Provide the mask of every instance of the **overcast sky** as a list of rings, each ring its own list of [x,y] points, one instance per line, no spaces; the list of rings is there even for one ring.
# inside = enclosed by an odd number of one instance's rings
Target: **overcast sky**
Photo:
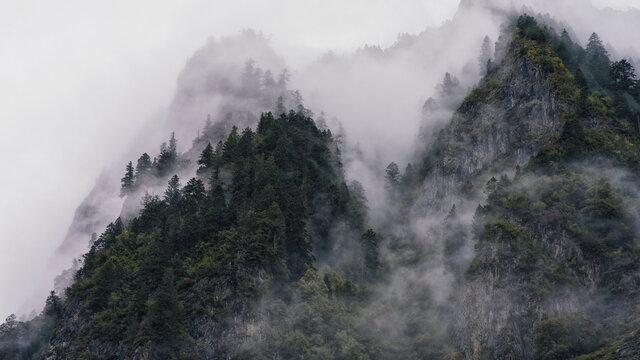
[[[60,1],[0,0],[0,166],[0,321],[10,313],[19,310],[21,304],[30,294],[49,257],[62,240],[71,221],[75,208],[90,189],[103,168],[119,161],[139,129],[171,99],[176,77],[188,57],[211,36],[218,37],[249,28],[260,30],[271,39],[276,50],[295,55],[286,59],[290,62],[305,61],[327,50],[347,52],[365,44],[391,45],[399,33],[417,33],[428,27],[437,26],[452,17],[459,3],[453,0],[371,1],[361,0],[252,1],[248,0],[184,1],[94,1],[74,0]],[[638,0],[592,0],[595,5],[626,9],[637,4]]]

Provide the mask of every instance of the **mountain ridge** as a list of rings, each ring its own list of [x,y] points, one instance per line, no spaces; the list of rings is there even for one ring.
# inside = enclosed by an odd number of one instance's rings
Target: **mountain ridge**
[[[586,50],[525,14],[506,28],[482,81],[465,97],[449,123],[426,148],[418,168],[401,174],[394,163],[386,171],[389,219],[373,228],[368,223],[363,186],[345,179],[339,143],[321,121],[305,109],[298,94],[281,87],[272,112],[263,112],[254,129],[207,125],[187,155],[178,153],[174,136],[155,159],[142,155],[135,169],[130,165],[122,181],[122,192],[133,205],[147,190],[169,181],[162,197],[146,194],[138,216],[117,218],[93,243],[63,300],[52,293],[41,319],[53,333],[42,359],[84,358],[325,358],[348,359],[405,358],[481,359],[494,358],[561,358],[597,356],[613,348],[633,349],[634,334],[618,343],[614,341],[640,326],[637,322],[622,323],[639,310],[640,253],[632,203],[639,195],[634,177],[640,169],[636,109],[637,86],[620,85],[634,79],[622,61],[602,66],[606,51],[595,35]],[[255,82],[257,71],[249,61],[243,73],[249,87],[239,88],[259,101],[276,84]],[[179,179],[192,177],[183,187]],[[624,349],[619,356],[634,354]]]

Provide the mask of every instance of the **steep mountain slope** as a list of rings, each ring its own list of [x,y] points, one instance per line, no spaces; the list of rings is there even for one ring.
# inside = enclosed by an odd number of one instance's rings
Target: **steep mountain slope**
[[[593,35],[586,50],[525,14],[506,26],[482,81],[465,97],[452,119],[427,147],[417,166],[400,175],[397,165],[387,168],[387,209],[377,229],[369,229],[362,186],[344,179],[338,140],[302,106],[299,96],[273,81],[260,82],[252,63],[247,63],[228,119],[207,126],[188,152],[180,155],[173,135],[155,159],[143,153],[135,167],[130,163],[121,182],[125,205],[121,215],[93,242],[63,299],[51,294],[44,313],[32,323],[0,327],[0,344],[18,339],[32,348],[1,348],[6,359],[40,356],[49,359],[153,359],[157,358],[274,359],[481,359],[637,357],[636,330],[640,325],[640,246],[638,239],[640,148],[638,117],[640,89],[632,66],[624,61],[611,63],[601,41]],[[36,341],[25,336],[31,327],[38,329]],[[263,105],[266,109],[257,120],[252,112]],[[231,125],[237,121],[249,127],[242,131]],[[209,90],[209,79],[197,83]],[[179,179],[191,178],[183,187]]]
[[[141,214],[124,224],[119,218],[94,243],[67,294],[66,304],[52,339],[47,358],[163,358],[172,354],[184,358],[227,358],[251,351],[250,344],[260,342],[271,335],[266,326],[268,313],[260,312],[258,299],[271,293],[287,292],[287,284],[314,276],[309,268],[313,263],[311,248],[330,241],[313,227],[316,221],[329,230],[337,220],[348,221],[356,228],[362,228],[359,206],[342,180],[338,159],[330,150],[333,146],[330,132],[318,130],[312,120],[299,113],[290,112],[275,119],[270,113],[263,114],[255,133],[247,127],[240,135],[235,127],[216,151],[209,147],[202,152],[198,178],[193,178],[182,188],[176,175],[171,180],[163,198],[147,195]]]
[[[439,133],[435,144],[426,156],[420,169],[421,181],[425,186],[418,190],[421,198],[419,211],[450,209],[454,198],[481,174],[486,174],[489,168],[522,165],[545,145],[550,144],[561,131],[563,122],[562,116],[567,106],[566,94],[561,94],[555,90],[572,91],[561,87],[572,87],[570,74],[559,58],[550,57],[552,71],[543,71],[542,59],[537,58],[538,54],[550,51],[544,46],[535,46],[533,56],[520,56],[517,51],[521,41],[514,41],[512,33],[508,33],[498,43],[505,48],[496,48],[496,58],[488,67],[488,73],[478,86],[464,100],[448,126]]]
[[[158,145],[172,131],[184,149],[189,149],[183,155],[194,166],[200,152],[209,141],[215,144],[226,136],[234,125],[242,129],[248,126],[255,127],[262,111],[275,111],[276,99],[283,95],[283,103],[289,108],[295,109],[299,103],[286,88],[289,78],[284,62],[271,48],[267,40],[261,35],[252,31],[246,31],[238,35],[215,40],[211,39],[191,57],[178,77],[175,97],[167,110],[153,120],[154,124],[139,135],[129,153],[131,157]],[[130,203],[123,205],[119,196],[120,169],[105,169],[94,187],[77,209],[72,223],[57,252],[58,257],[67,261],[83,253],[93,233],[98,233],[119,214],[138,211],[140,200],[129,197]],[[211,121],[193,146],[188,145],[203,127],[205,118]],[[156,184],[147,184],[147,188],[155,185],[160,192],[168,179],[163,178]],[[65,263],[57,266],[69,266]]]
[[[592,351],[603,343],[639,326],[633,319],[638,317],[639,252],[636,222],[637,182],[634,178],[638,168],[638,134],[635,117],[628,109],[635,107],[635,100],[628,99],[616,110],[606,98],[590,89],[597,89],[619,99],[638,95],[633,88],[612,86],[608,79],[618,84],[615,71],[607,66],[597,69],[598,41],[593,36],[586,54],[575,46],[565,34],[561,37],[540,26],[531,17],[521,16],[510,34],[512,38],[503,59],[491,67],[486,78],[464,101],[449,127],[441,133],[425,160],[426,186],[418,190],[426,198],[420,200],[418,209],[443,210],[454,202],[461,208],[481,190],[489,194],[487,203],[476,210],[472,225],[467,230],[472,236],[475,252],[472,262],[459,270],[452,297],[455,301],[453,333],[455,345],[466,358],[567,358]],[[462,247],[465,241],[444,238],[444,247],[451,253]],[[515,175],[511,178],[505,176],[484,183],[491,174],[502,170]],[[445,222],[462,226],[452,213]]]

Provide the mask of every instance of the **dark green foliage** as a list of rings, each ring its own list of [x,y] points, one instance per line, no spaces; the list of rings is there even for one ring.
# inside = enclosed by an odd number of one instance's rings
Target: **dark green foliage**
[[[541,359],[565,359],[592,352],[609,340],[637,327],[637,322],[622,325],[625,315],[619,316],[620,307],[633,306],[636,295],[637,269],[631,265],[640,259],[640,250],[630,215],[626,212],[620,189],[615,189],[605,173],[600,177],[580,169],[591,163],[615,167],[622,166],[637,174],[640,169],[640,154],[637,149],[638,137],[633,121],[634,101],[633,68],[623,62],[611,64],[608,55],[597,35],[592,35],[586,52],[573,43],[565,31],[558,39],[552,32],[546,32],[544,40],[531,30],[534,25],[532,19],[522,18],[518,25],[530,30],[518,32],[531,43],[525,42],[521,54],[543,65],[545,61],[553,64],[557,55],[573,76],[560,82],[563,86],[554,86],[554,92],[567,106],[560,116],[564,121],[563,131],[555,142],[536,154],[514,178],[491,179],[487,184],[488,204],[478,207],[474,221],[474,232],[479,239],[475,258],[466,272],[467,278],[496,274],[497,287],[517,288],[515,296],[524,298],[528,302],[545,301],[551,292],[566,288],[584,288],[590,299],[603,299],[617,305],[585,304],[575,313],[561,312],[536,323],[532,337],[535,357]],[[583,264],[596,264],[602,277],[591,279]],[[536,50],[531,42],[550,46],[550,53]],[[577,261],[571,253],[571,245],[579,251],[582,260]],[[560,68],[554,64],[554,70],[549,75],[553,85],[556,72]]]
[[[178,175],[173,175],[169,181],[168,186],[164,194],[164,200],[169,206],[174,207],[178,207],[182,198],[182,193],[180,189],[180,184]]]
[[[598,35],[593,32],[589,39],[586,49],[586,65],[597,83],[605,87],[609,86],[609,70],[610,62],[609,55]]]
[[[478,207],[475,220],[479,242],[476,248],[477,255],[467,272],[467,276],[480,276],[490,271],[500,274],[496,280],[510,283],[523,282],[527,285],[522,287],[519,295],[543,299],[551,291],[568,287],[585,286],[590,289],[592,298],[602,298],[622,303],[637,296],[635,271],[631,265],[640,259],[640,249],[636,243],[632,220],[626,212],[622,200],[611,184],[603,179],[593,179],[570,168],[565,168],[565,172],[559,175],[543,176],[521,175],[509,182],[504,176],[500,181],[493,179],[488,182],[487,188],[490,192],[487,205]],[[585,314],[562,314],[563,318],[540,322],[535,329],[536,358],[545,359],[568,358],[593,351],[609,337],[631,330],[635,325],[610,327],[606,332],[598,332],[599,324],[610,324],[617,310],[600,304],[590,305],[584,304]],[[597,264],[601,275],[592,285],[582,263]],[[568,240],[578,248],[583,260],[575,261],[569,250],[557,251],[567,247]]]
[[[299,299],[287,305],[284,318],[277,322],[275,327],[271,328],[268,334],[269,340],[256,349],[253,358],[257,358],[257,354],[270,358],[297,359],[375,359],[379,358],[379,350],[377,346],[372,344],[369,339],[363,337],[355,327],[356,322],[353,313],[352,304],[357,301],[360,292],[358,286],[336,271],[329,271],[323,274],[315,269],[308,269],[303,276],[288,289],[292,297]]]
[[[41,314],[30,320],[25,322],[17,321],[15,315],[8,316],[3,324],[0,324],[0,359],[7,360],[31,360],[40,359],[42,355],[47,348],[49,339],[60,316],[62,315],[63,307],[61,299],[52,290],[46,300],[45,306]]]
[[[615,90],[626,92],[633,92],[637,91],[638,81],[636,77],[635,70],[631,64],[625,59],[612,63],[610,69],[610,76]]]
[[[152,164],[150,156],[146,153],[144,153],[138,158],[135,170],[135,176],[136,186],[138,186],[144,182],[146,178],[149,174],[152,169],[153,164]]]
[[[123,178],[121,180],[121,190],[120,195],[121,197],[126,195],[132,191],[134,186],[134,169],[132,163],[133,162],[129,162],[126,167],[125,174]]]
[[[124,225],[119,217],[114,222],[109,224],[106,229],[104,233],[99,236],[93,244],[96,249],[103,249],[111,246],[115,242],[115,238],[123,232]]]
[[[361,237],[361,244],[364,260],[364,279],[375,280],[381,267],[381,262],[379,256],[379,242],[378,235],[372,229],[368,229]]]
[[[198,175],[203,174],[210,170],[215,168],[216,163],[216,159],[215,154],[213,148],[209,142],[203,150],[198,161],[199,167],[197,171]]]
[[[163,176],[167,175],[174,170],[177,163],[178,158],[177,147],[177,143],[175,137],[175,133],[172,132],[168,147],[164,142],[161,147],[160,153],[157,160],[157,167],[158,175]]]
[[[377,284],[389,275],[380,255],[381,237],[366,225],[365,201],[361,185],[344,181],[338,151],[329,131],[319,129],[303,108],[286,113],[280,97],[276,118],[270,113],[263,114],[255,130],[234,128],[216,147],[201,142],[197,174],[182,187],[175,172],[185,173],[173,136],[153,164],[143,154],[135,170],[135,186],[149,173],[170,180],[163,198],[146,195],[140,214],[124,225],[118,218],[93,244],[66,300],[80,307],[79,316],[90,320],[80,339],[84,350],[94,338],[114,340],[127,349],[149,343],[161,357],[176,356],[192,339],[202,338],[202,321],[231,333],[235,319],[251,314],[252,305],[266,306],[258,319],[261,343],[241,349],[241,358],[303,358],[380,359],[380,344],[387,339],[370,339],[364,334],[378,334],[359,318],[364,312],[390,308],[395,303],[392,295],[378,308],[365,307]],[[565,30],[560,37],[525,14],[517,20],[513,52],[532,61],[548,79],[562,112],[563,132],[512,177],[491,178],[486,184],[487,202],[477,208],[472,235],[453,205],[441,227],[444,273],[460,281],[489,278],[499,292],[516,288],[515,301],[524,310],[506,325],[518,328],[530,354],[542,359],[566,358],[594,351],[620,328],[600,330],[619,315],[607,307],[556,317],[527,313],[527,304],[533,303],[541,313],[548,295],[558,289],[587,289],[604,302],[623,301],[638,294],[637,264],[640,258],[633,224],[623,205],[623,195],[609,182],[578,171],[572,164],[599,155],[640,170],[637,136],[629,121],[637,85],[632,68],[622,61],[609,67],[608,56],[598,37],[593,35],[587,50],[580,49]],[[430,302],[430,294],[415,293],[416,308],[407,310],[406,324],[394,327],[403,341],[384,349],[389,358],[445,358],[446,345],[434,343],[438,336],[424,333],[433,314],[452,315]],[[408,164],[403,176],[394,162],[386,168],[385,180],[390,191],[410,194],[445,153],[443,130],[417,170]],[[504,97],[504,83],[487,78],[459,107],[463,112],[481,103],[498,104]],[[270,74],[260,83],[260,71],[247,61],[242,91],[254,97],[257,87],[286,87],[286,71],[276,83]],[[409,250],[406,263],[424,264],[425,252]],[[476,243],[476,258],[469,267],[462,254]],[[459,85],[447,75],[442,91],[450,93]],[[56,317],[59,300],[53,299],[45,315]],[[12,336],[13,321],[8,321],[0,336]],[[216,356],[233,359],[233,350],[223,348]],[[347,258],[351,265],[335,266],[336,258]],[[293,102],[301,102],[300,94],[292,94]]]
[[[539,322],[534,329],[534,343],[536,350],[535,354],[537,359],[562,359],[571,358],[578,354],[585,354],[593,351],[602,345],[601,333],[596,324],[580,313],[576,313],[564,318],[555,317],[546,319]]]
[[[330,150],[332,139],[329,131],[319,131],[313,120],[300,113],[289,112],[277,118],[268,113],[262,116],[256,132],[246,128],[240,135],[235,127],[215,152],[209,143],[201,153],[199,175],[208,174],[208,186],[199,178],[192,178],[182,187],[177,174],[171,177],[163,197],[145,195],[141,212],[125,225],[118,219],[97,239],[89,251],[69,293],[70,301],[78,302],[92,322],[83,339],[101,338],[122,341],[128,346],[150,341],[157,353],[166,356],[174,354],[190,341],[185,326],[199,314],[201,307],[185,306],[187,296],[198,281],[223,277],[239,301],[258,295],[258,290],[248,275],[262,271],[285,283],[298,280],[315,266],[312,251],[314,243],[321,247],[329,238],[315,230],[312,240],[308,227],[309,218],[322,219],[323,226],[329,229],[336,223],[345,221],[363,226],[364,201],[361,192],[354,195],[341,177],[341,170],[333,167],[339,163]],[[155,168],[160,176],[166,176],[179,165],[174,136],[168,145],[163,147]],[[328,279],[334,297],[344,298],[356,296],[359,287],[347,279],[331,275]],[[140,174],[149,172],[147,160],[142,156],[138,168]],[[377,261],[377,242],[368,254],[371,263]],[[230,317],[235,309],[225,308]],[[205,306],[218,306],[216,301]],[[328,209],[316,214],[317,209]]]
[[[223,161],[227,162],[231,162],[234,160],[236,148],[239,140],[238,131],[237,127],[233,125],[231,132],[227,138],[223,145],[222,156]]]
[[[573,118],[566,121],[563,127],[560,139],[563,143],[566,156],[573,159],[577,159],[585,149],[586,145],[583,128],[579,120],[575,118]]]
[[[153,342],[173,346],[178,346],[181,342],[185,341],[185,330],[182,324],[184,320],[183,306],[179,299],[175,283],[174,272],[172,268],[168,268],[164,272],[160,286],[151,297],[147,305],[148,310],[142,323],[141,336],[148,336]]]
[[[518,18],[517,22],[516,27],[520,36],[543,43],[547,40],[547,35],[543,29],[539,27],[536,20],[532,17],[525,14]]]
[[[538,324],[535,330],[535,343],[537,350],[536,358],[544,360],[558,360],[570,358],[570,353],[567,344],[569,341],[568,331],[561,319],[553,318],[542,321]]]

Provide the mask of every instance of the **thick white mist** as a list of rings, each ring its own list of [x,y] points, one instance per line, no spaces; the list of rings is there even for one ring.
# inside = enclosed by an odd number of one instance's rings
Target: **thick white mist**
[[[164,122],[178,75],[186,60],[212,36],[217,39],[247,28],[260,29],[271,41],[271,45],[293,71],[292,88],[299,87],[309,106],[342,122],[350,145],[358,145],[364,155],[348,167],[349,177],[371,182],[367,189],[376,189],[381,163],[406,161],[413,150],[419,125],[419,108],[448,70],[470,87],[475,75],[465,75],[479,50],[482,37],[497,34],[497,24],[490,14],[458,15],[459,27],[451,21],[458,6],[457,1],[443,0],[380,1],[352,0],[268,1],[248,0],[135,1],[120,0],[88,3],[80,0],[57,2],[27,0],[0,4],[0,119],[4,136],[0,142],[0,176],[0,321],[9,314],[39,310],[56,274],[48,268],[51,256],[64,237],[77,205],[87,194],[104,168],[123,167],[132,150],[157,151],[157,143],[148,149],[144,143],[146,132],[160,132],[156,123]],[[591,31],[596,31],[624,55],[638,51],[633,32],[624,29],[640,25],[638,11],[622,18],[611,9],[604,15],[580,0],[535,1],[535,8],[569,22],[583,42]],[[418,34],[431,27],[419,37],[420,46],[389,50],[388,60],[378,61],[365,54],[351,54],[365,43],[390,47],[401,33]],[[600,7],[611,6],[625,10],[636,3],[631,0],[593,0]],[[338,56],[335,64],[323,63],[319,56],[331,50]],[[377,207],[385,200],[368,193]],[[481,0],[465,0],[470,3],[485,3]]]
[[[289,64],[303,64],[329,48],[348,52],[365,43],[390,45],[401,32],[417,32],[428,26],[436,26],[453,14],[457,5],[453,2],[429,0],[406,2],[399,6],[393,1],[375,2],[360,0],[347,3],[338,0],[301,2],[281,0],[268,2],[247,0],[233,1],[106,1],[98,3],[75,0],[58,3],[27,0],[0,4],[0,117],[4,136],[0,142],[1,166],[4,170],[0,182],[0,279],[0,321],[11,313],[27,313],[41,307],[45,295],[52,286],[53,274],[41,275],[47,272],[51,254],[60,244],[72,219],[75,208],[90,190],[103,168],[119,164],[142,128],[153,128],[152,123],[170,102],[175,86],[176,77],[190,55],[211,36],[218,38],[248,28],[259,29],[272,39],[276,48],[289,54]]]

